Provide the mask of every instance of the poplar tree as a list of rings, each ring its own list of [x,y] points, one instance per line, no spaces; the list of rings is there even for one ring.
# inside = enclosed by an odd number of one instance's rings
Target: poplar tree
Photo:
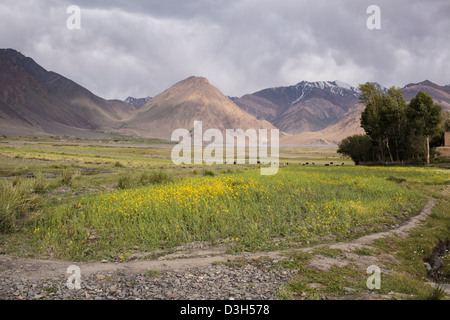
[[[360,92],[361,90],[360,102],[366,106],[364,110],[361,115],[361,126],[365,131],[370,138],[375,141],[380,149],[380,161],[385,161],[385,150],[383,142],[383,130],[380,119],[381,115],[381,110],[383,102],[382,99],[383,95],[382,91],[378,88],[372,83],[366,83],[359,86]]]
[[[426,144],[427,156],[426,154],[427,165],[430,165],[430,138],[439,132],[443,117],[442,106],[435,104],[431,96],[427,92],[419,91],[419,93],[411,100],[407,109],[407,113],[408,121],[414,133],[418,136],[422,136],[426,138]]]
[[[378,145],[379,151],[379,160],[384,162],[387,155],[391,162],[403,160],[407,141],[408,130],[406,114],[407,104],[403,97],[402,92],[400,88],[392,87],[385,93],[370,82],[360,86],[361,94],[360,100],[366,107],[361,116],[361,126],[369,137]]]

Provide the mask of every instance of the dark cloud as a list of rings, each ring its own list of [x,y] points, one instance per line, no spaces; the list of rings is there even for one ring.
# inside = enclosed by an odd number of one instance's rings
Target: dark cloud
[[[107,98],[124,98],[129,95],[138,96],[155,95],[177,82],[192,75],[205,76],[225,94],[238,96],[268,87],[294,84],[303,80],[339,80],[355,85],[367,81],[376,81],[386,86],[406,84],[427,79],[442,84],[448,84],[450,45],[450,6],[448,0],[377,0],[381,10],[382,30],[370,30],[366,28],[367,8],[373,2],[364,0],[315,1],[283,0],[240,0],[218,1],[214,0],[124,1],[119,0],[107,1],[80,0],[76,1],[17,1],[0,1],[0,42],[2,47],[12,47],[32,57],[46,68],[60,73],[87,87],[95,93]],[[82,13],[81,30],[70,31],[66,27],[66,8],[72,4],[80,6]]]

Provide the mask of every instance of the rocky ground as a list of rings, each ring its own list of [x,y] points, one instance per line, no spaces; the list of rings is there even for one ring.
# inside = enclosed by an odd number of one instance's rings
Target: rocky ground
[[[29,279],[21,277],[21,269],[11,269],[4,271],[0,277],[0,299],[19,299],[33,300],[37,299],[58,300],[80,299],[107,300],[174,300],[179,299],[192,300],[272,300],[277,298],[277,290],[281,284],[291,279],[295,271],[275,270],[262,270],[250,265],[242,268],[231,268],[224,265],[218,265],[184,270],[178,270],[149,273],[129,274],[123,271],[113,272],[95,272],[88,276],[81,275],[81,289],[69,289],[67,285],[69,274],[46,279]]]

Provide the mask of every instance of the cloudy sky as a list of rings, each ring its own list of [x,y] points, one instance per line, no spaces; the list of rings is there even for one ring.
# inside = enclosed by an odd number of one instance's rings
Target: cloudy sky
[[[293,85],[301,81],[339,80],[355,86],[366,81],[374,81],[386,86],[402,86],[427,79],[441,85],[450,85],[450,0],[203,0],[120,0],[106,1],[84,0],[0,0],[0,48],[13,48],[32,58],[46,69],[60,73],[105,98],[117,98],[154,96],[177,82],[193,75],[206,77],[226,95],[239,96],[269,87]],[[71,5],[78,5],[81,11],[81,30],[69,30],[65,22],[70,16],[66,9]],[[368,6],[377,4],[381,11],[381,30],[367,29]]]

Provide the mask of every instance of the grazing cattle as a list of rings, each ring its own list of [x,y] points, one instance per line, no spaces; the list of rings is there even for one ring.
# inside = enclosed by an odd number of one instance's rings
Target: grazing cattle
[[[329,166],[329,164],[325,164],[325,166]]]

